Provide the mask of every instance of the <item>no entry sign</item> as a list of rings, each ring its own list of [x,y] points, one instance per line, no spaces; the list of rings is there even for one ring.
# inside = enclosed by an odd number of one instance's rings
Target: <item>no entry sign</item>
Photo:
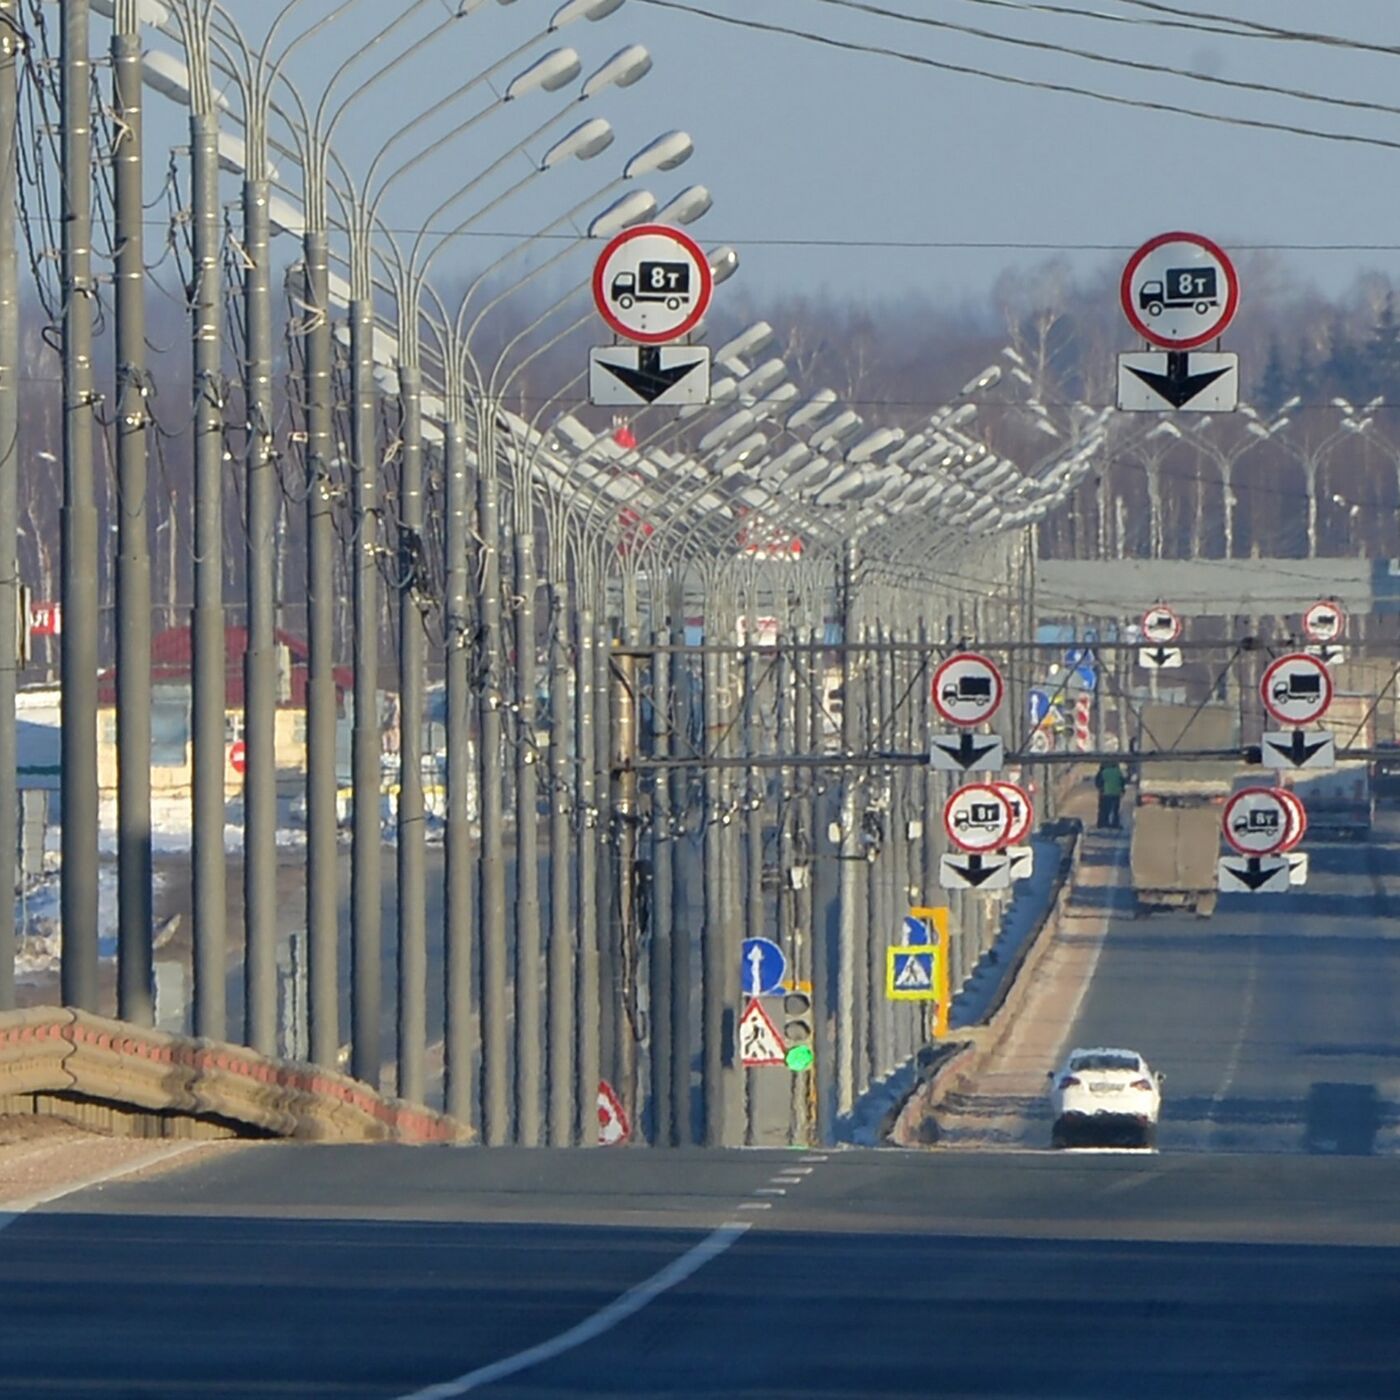
[[[1277,789],[1254,787],[1243,789],[1233,795],[1225,806],[1222,818],[1223,833],[1228,843],[1239,853],[1248,856],[1271,855],[1283,849],[1288,841],[1294,823],[1290,806]]]
[[[1303,725],[1320,719],[1330,705],[1333,695],[1333,683],[1327,667],[1320,658],[1304,653],[1292,653],[1276,659],[1265,671],[1260,684],[1261,701],[1269,715],[1284,724]]]
[[[1013,825],[1012,803],[1006,793],[993,784],[971,784],[955,791],[945,804],[944,815],[945,830],[951,842],[963,850],[975,854],[993,851],[1006,844]]]
[[[708,259],[697,243],[682,231],[662,225],[643,225],[620,232],[606,245],[594,269],[593,288],[595,304],[600,315],[616,334],[642,344],[657,345],[681,339],[698,326],[709,306],[713,290],[713,278]]]
[[[1131,256],[1123,272],[1120,289],[1122,308],[1132,328],[1148,342],[1170,350],[1188,350],[1218,337],[1233,319],[1239,304],[1239,282],[1227,253],[1209,239],[1194,233],[1172,232],[1150,239]]]
[[[941,717],[954,725],[972,727],[987,721],[1001,705],[1004,693],[1004,683],[999,668],[986,657],[971,652],[962,652],[949,657],[936,669],[932,681],[932,700]]]

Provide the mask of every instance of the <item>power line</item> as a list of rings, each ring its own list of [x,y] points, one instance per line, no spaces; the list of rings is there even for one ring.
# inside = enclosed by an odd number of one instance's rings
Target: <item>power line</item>
[[[1400,107],[1361,99],[1343,98],[1274,84],[1226,78],[1144,60],[1118,57],[1070,45],[1006,34],[956,22],[911,14],[861,0],[808,0],[812,3],[946,32],[953,32],[1009,46],[1063,55],[1102,65],[1182,79],[1206,85],[1259,94],[1282,96],[1309,103],[1395,116],[1400,115]]]
[[[979,67],[940,60],[890,47],[840,39],[812,31],[729,15],[677,0],[641,0],[641,3],[686,14],[738,28],[793,38],[842,51],[893,59],[919,67],[986,80],[1014,87],[1081,97],[1119,107],[1177,115],[1252,130],[1269,131],[1341,144],[1400,150],[1400,140],[1306,127],[1294,124],[1206,111],[1177,104],[1112,94],[1073,84],[1027,78]]]

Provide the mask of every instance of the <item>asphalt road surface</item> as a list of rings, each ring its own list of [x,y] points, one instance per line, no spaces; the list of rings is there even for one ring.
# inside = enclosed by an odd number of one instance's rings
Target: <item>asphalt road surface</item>
[[[738,1396],[1184,1397],[1385,1397],[1400,1391],[1400,1164],[1386,1158],[1233,1155],[543,1151],[267,1145],[238,1149],[159,1176],[81,1192],[0,1229],[0,1394],[31,1396],[387,1397]]]
[[[1161,1151],[1251,1151],[1360,1155],[1395,1152],[1400,1144],[1400,816],[1388,810],[1380,816],[1372,844],[1305,841],[1311,864],[1309,883],[1284,895],[1224,895],[1209,920],[1165,911],[1134,919],[1126,869],[1127,839],[1088,838],[1083,876],[1070,906],[1082,916],[1098,911],[1107,918],[1106,930],[1081,916],[1059,936],[1068,944],[1098,945],[1088,986],[1065,1030],[1058,1003],[1041,1012],[1058,1022],[1041,1040],[1047,1059],[1019,1064],[1020,1082],[1005,1078],[1002,1093],[986,1096],[952,1133],[964,1146],[978,1143],[978,1119],[990,1126],[982,1140],[1037,1148],[1049,1144],[1044,1072],[1059,1061],[1053,1047],[1108,1045],[1135,1048],[1166,1076],[1159,1141]],[[1097,866],[1101,883],[1089,883]]]

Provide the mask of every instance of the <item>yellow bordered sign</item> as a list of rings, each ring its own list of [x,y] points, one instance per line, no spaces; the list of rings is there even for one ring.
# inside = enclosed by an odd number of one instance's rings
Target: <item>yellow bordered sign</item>
[[[946,1034],[949,1008],[949,912],[947,907],[910,909],[906,918],[906,937],[917,930],[909,928],[910,921],[924,924],[930,935],[929,941],[918,943],[904,942],[887,949],[887,998],[893,1000],[932,1002],[936,1009],[934,1035]]]

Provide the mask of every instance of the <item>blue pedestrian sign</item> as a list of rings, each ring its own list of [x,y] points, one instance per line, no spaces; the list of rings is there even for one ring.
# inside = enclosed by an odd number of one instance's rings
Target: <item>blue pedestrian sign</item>
[[[1034,727],[1038,727],[1045,719],[1049,712],[1051,706],[1050,695],[1043,689],[1036,688],[1030,690],[1028,694],[1028,702],[1030,723]]]
[[[744,940],[741,955],[743,991],[750,997],[772,995],[781,991],[787,968],[786,958],[779,946],[770,939],[758,937]]]
[[[931,945],[934,941],[933,933],[928,924],[924,919],[911,915],[906,915],[904,919],[904,933],[903,942],[906,946],[911,945]]]

